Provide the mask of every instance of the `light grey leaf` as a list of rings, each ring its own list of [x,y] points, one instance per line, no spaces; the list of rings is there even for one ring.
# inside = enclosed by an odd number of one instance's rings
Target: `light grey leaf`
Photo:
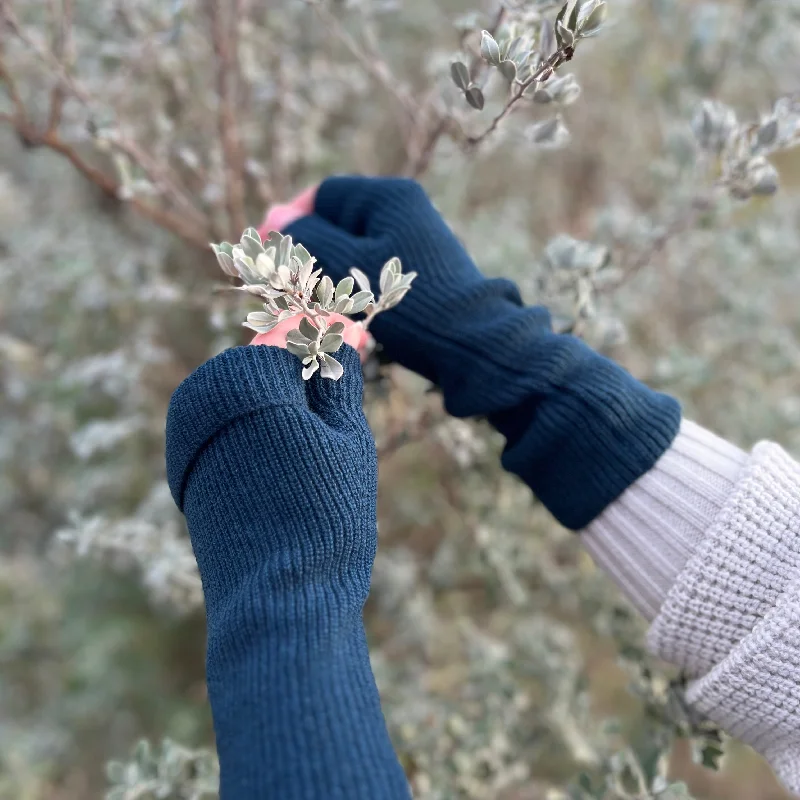
[[[274,320],[276,321],[270,323],[259,325],[254,325],[247,322],[242,323],[243,326],[248,328],[259,334],[267,333],[274,329],[278,324],[278,320]]]
[[[310,362],[310,364],[304,368],[302,372],[302,376],[303,380],[309,380],[314,373],[319,369],[319,363],[317,359],[315,359]]]
[[[500,63],[499,70],[504,77],[509,81],[514,81],[517,73],[517,67],[514,61],[510,60],[505,60]]]
[[[365,273],[356,267],[352,267],[349,271],[362,291],[370,291],[370,283],[368,278]]]
[[[241,240],[241,246],[247,256],[254,260],[261,254],[265,252],[259,239],[244,235]]]
[[[555,32],[553,24],[548,19],[543,19],[540,27],[539,50],[544,60],[555,52],[556,47]]]
[[[323,276],[316,289],[316,295],[322,307],[327,308],[333,297],[334,291],[334,286],[332,280],[327,276]]]
[[[303,316],[300,321],[298,330],[310,340],[316,340],[318,337],[320,332],[319,330],[308,317]]]
[[[575,0],[575,2],[567,24],[569,31],[573,33],[577,32],[579,18],[582,8],[588,0]]]
[[[498,66],[500,62],[500,53],[498,44],[488,31],[484,30],[481,33],[480,53],[483,59],[493,66]]]
[[[323,362],[322,364],[320,373],[323,378],[327,378],[337,380],[343,375],[343,369],[342,365],[327,353],[322,353],[321,358]]]
[[[312,259],[312,256],[302,244],[297,244],[294,248],[295,255],[304,263]]]
[[[231,256],[219,249],[216,253],[217,260],[220,266],[225,273],[233,277],[238,277],[238,272],[234,264],[234,262]]]
[[[284,294],[282,294],[274,299],[274,305],[280,309],[288,311],[292,309],[291,308],[288,297]]]
[[[290,259],[292,248],[292,240],[290,236],[283,236],[280,241],[278,248],[278,257],[277,262],[278,266],[287,265]]]
[[[341,346],[344,340],[342,334],[334,334],[328,333],[322,340],[320,346],[320,350],[324,352],[331,353],[336,352]]]
[[[336,303],[334,309],[334,313],[345,314],[351,313],[352,309],[353,303],[352,299],[346,296],[342,296]]]
[[[381,298],[381,307],[385,309],[391,308],[398,304],[407,293],[409,289],[400,287],[390,291]]]
[[[778,136],[779,127],[778,119],[772,118],[758,129],[757,140],[759,147],[768,148],[774,144]]]
[[[465,64],[459,61],[455,61],[451,63],[451,76],[456,86],[463,91],[468,88],[470,81],[469,71]]]
[[[538,104],[548,104],[552,102],[553,98],[547,88],[539,88],[534,92],[532,97],[534,102]]]
[[[573,45],[575,40],[575,34],[568,28],[561,23],[557,23],[556,28],[556,32],[560,47],[568,47]]]
[[[287,342],[291,341],[297,344],[301,344],[306,346],[310,343],[310,339],[302,334],[299,330],[293,328],[287,332],[286,337]]]
[[[587,38],[597,33],[606,21],[608,13],[608,8],[607,3],[601,2],[593,9],[586,20],[582,24],[580,30],[580,34],[582,38]]]
[[[319,353],[320,349],[320,345],[317,341],[311,340],[308,345],[308,351],[311,356],[316,357]]]
[[[331,324],[327,329],[327,333],[332,334],[339,334],[343,332],[345,328],[345,324],[339,321]]]
[[[242,237],[243,239],[245,236],[253,239],[259,243],[259,245],[262,243],[260,235],[257,229],[253,227],[249,227],[244,230]]]
[[[470,106],[471,106],[477,110],[482,110],[485,102],[484,96],[481,90],[476,86],[471,86],[465,93],[465,97]]]
[[[351,313],[358,313],[364,310],[369,303],[373,302],[374,298],[372,292],[368,291],[361,291],[353,295],[351,299],[353,304],[351,311]]]
[[[395,281],[395,273],[391,265],[392,261],[388,261],[381,270],[379,284],[381,293],[384,294],[393,288]]]
[[[336,287],[335,298],[338,302],[342,297],[348,297],[354,288],[354,277],[347,276],[339,281]]]
[[[272,314],[268,312],[252,312],[247,315],[247,321],[252,325],[262,325],[274,322],[277,322],[277,318]]]
[[[289,340],[287,335],[286,349],[294,355],[302,359],[309,355],[309,349],[307,344],[300,344]]]
[[[233,252],[233,245],[228,242],[221,242],[218,246],[219,250],[223,252],[232,257],[233,257],[232,250]]]
[[[298,271],[298,280],[301,288],[305,288],[313,270],[313,262],[309,260],[301,265]]]

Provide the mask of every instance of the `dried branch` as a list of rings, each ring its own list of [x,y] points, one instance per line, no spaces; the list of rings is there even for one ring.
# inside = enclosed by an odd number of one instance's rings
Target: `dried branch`
[[[320,19],[332,34],[342,43],[361,65],[366,72],[390,94],[395,98],[402,113],[397,112],[401,122],[405,126],[411,125],[416,117],[418,110],[412,96],[402,87],[386,62],[377,51],[364,49],[350,34],[341,23],[326,7],[320,0],[303,0],[313,8]]]
[[[51,11],[56,29],[53,44],[53,53],[56,60],[59,64],[72,64],[72,44],[71,37],[74,8],[74,0],[50,0]],[[52,89],[48,122],[48,131],[56,131],[61,121],[63,106],[66,95],[63,84],[59,81]]]
[[[236,114],[237,94],[239,83],[239,67],[236,10],[229,0],[207,0],[211,21],[211,38],[216,61],[216,75],[218,102],[218,123],[224,160],[226,203],[230,235],[237,236],[247,225],[244,188],[245,162]]]

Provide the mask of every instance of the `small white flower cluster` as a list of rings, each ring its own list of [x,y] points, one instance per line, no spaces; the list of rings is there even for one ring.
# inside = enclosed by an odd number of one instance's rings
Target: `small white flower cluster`
[[[332,314],[347,316],[362,313],[366,315],[360,325],[365,332],[375,315],[396,306],[409,290],[417,273],[403,274],[400,259],[392,258],[383,266],[380,276],[381,298],[376,300],[367,277],[361,270],[355,268],[335,286],[330,278],[314,267],[316,260],[301,244],[293,245],[292,238],[273,231],[263,243],[257,229],[247,228],[236,246],[226,242],[211,245],[219,264],[226,274],[243,282],[238,289],[264,299],[264,311],[249,313],[244,325],[259,333],[268,333],[285,320],[295,316],[301,316],[298,327],[289,331],[286,337],[286,348],[303,361],[303,380],[307,380],[318,370],[323,378],[337,380],[343,375],[343,367],[331,354],[337,352],[344,341],[345,322],[329,320]],[[352,294],[357,281],[359,291]]]

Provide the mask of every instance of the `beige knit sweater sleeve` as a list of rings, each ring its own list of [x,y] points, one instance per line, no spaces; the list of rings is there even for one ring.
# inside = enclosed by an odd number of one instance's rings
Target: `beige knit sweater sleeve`
[[[587,549],[651,623],[647,642],[652,653],[684,669],[691,678],[686,698],[702,714],[764,755],[788,789],[800,795],[800,466],[775,443],[759,443],[749,455],[692,422],[684,421],[678,438],[653,469],[633,485],[582,533]]]

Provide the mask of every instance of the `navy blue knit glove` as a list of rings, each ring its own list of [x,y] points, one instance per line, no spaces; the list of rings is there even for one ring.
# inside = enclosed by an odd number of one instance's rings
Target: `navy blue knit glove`
[[[419,272],[413,287],[398,306],[376,317],[370,328],[390,358],[430,379],[442,389],[447,411],[458,417],[485,416],[507,439],[502,465],[523,479],[560,522],[573,529],[583,528],[658,460],[677,434],[681,412],[676,400],[648,389],[611,361],[599,355],[575,337],[552,333],[549,312],[543,307],[525,307],[515,284],[505,279],[485,279],[416,181],[391,178],[335,177],[323,182],[316,193],[314,213],[292,223],[284,230],[311,252],[334,281],[346,275],[352,265],[364,271],[376,287],[381,266],[392,256],[400,257],[405,271]]]
[[[337,355],[345,369],[340,382],[318,378],[303,383],[299,359],[284,350],[267,346],[237,347],[206,362],[181,384],[172,397],[167,420],[167,472],[172,495],[184,513],[202,579],[208,624],[207,678],[221,768],[221,798],[229,800],[409,800],[407,782],[390,744],[370,664],[362,617],[376,549],[377,462],[374,441],[362,411],[362,379],[357,353],[346,344]]]

